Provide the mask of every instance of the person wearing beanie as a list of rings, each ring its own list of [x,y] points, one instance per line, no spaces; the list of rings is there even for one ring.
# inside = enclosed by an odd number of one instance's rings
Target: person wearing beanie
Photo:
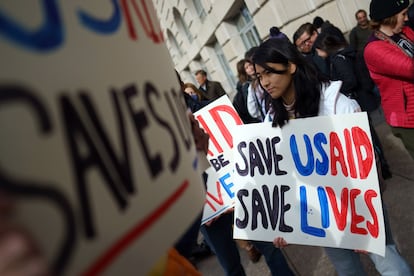
[[[409,0],[372,0],[370,4],[370,14],[371,20],[370,24],[373,32],[367,43],[364,53],[364,58],[370,73],[371,77],[378,87],[381,97],[381,103],[385,118],[395,136],[401,139],[405,147],[414,160],[414,30],[404,23],[409,20],[407,15]]]
[[[322,26],[323,25],[325,21],[319,16],[316,16],[313,20],[312,24],[313,24],[316,29],[317,29],[320,34]]]
[[[269,38],[274,39],[274,38],[279,39],[288,39],[288,37],[282,32],[281,32],[279,28],[275,26],[274,26],[270,28],[269,33]]]
[[[373,31],[364,50],[364,58],[371,77],[377,86],[379,90],[381,98],[381,104],[386,122],[390,125],[392,133],[402,141],[409,153],[414,158],[414,44],[414,31],[404,24],[408,19],[407,13],[409,0],[372,0],[370,4],[370,25]],[[386,249],[385,258],[374,254],[370,254],[371,259],[373,260],[379,273],[383,275],[385,271],[390,272],[390,275],[413,275],[413,272],[405,260],[400,256],[391,236],[386,242]]]

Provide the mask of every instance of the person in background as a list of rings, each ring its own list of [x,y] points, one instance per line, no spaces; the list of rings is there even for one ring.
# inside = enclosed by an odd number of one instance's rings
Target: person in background
[[[245,67],[246,73],[250,76],[251,80],[248,87],[247,98],[247,109],[250,115],[258,122],[263,122],[263,121],[268,110],[270,105],[270,97],[263,89],[259,84],[255,74],[253,64],[251,61],[251,59],[257,47],[253,47],[245,53],[245,58],[249,61],[245,63]]]
[[[199,86],[199,90],[203,92],[204,97],[208,100],[213,101],[218,98],[226,94],[225,90],[219,82],[208,80],[206,71],[202,70],[198,70],[195,74],[196,80],[198,82]]]
[[[271,39],[275,38],[280,39],[285,39],[289,40],[289,39],[286,35],[285,33],[281,32],[279,28],[275,26],[274,26],[269,29],[269,38]]]
[[[247,65],[251,62],[246,59],[240,59],[237,64],[238,80],[236,88],[237,92],[233,100],[233,105],[235,109],[238,113],[244,124],[252,123],[256,123],[260,121],[251,116],[248,111],[247,106],[247,102],[248,88],[251,81],[250,77],[245,70],[245,66],[249,66]]]
[[[256,73],[261,84],[272,97],[272,108],[266,117],[266,121],[272,121],[272,127],[284,127],[291,119],[352,113],[361,111],[357,102],[340,93],[341,81],[329,81],[323,78],[310,63],[305,60],[294,45],[284,40],[267,40],[258,47],[253,58]],[[387,242],[385,257],[374,254],[369,254],[379,272],[383,275],[411,275],[411,271],[408,265],[396,249],[389,231],[388,216],[384,213]],[[358,253],[352,250],[337,248],[325,248],[326,253],[334,265],[338,275],[365,275]],[[278,248],[287,246],[286,240],[277,236],[272,243]]]
[[[220,216],[202,225],[201,226],[202,215],[202,211],[200,215],[189,228],[186,232],[177,242],[174,246],[178,253],[190,261],[193,253],[194,245],[197,245],[197,239],[199,230],[202,233],[206,247],[215,254],[226,275],[244,276],[246,275],[243,267],[237,245],[233,237],[233,211],[229,212],[226,212]],[[191,109],[195,101],[189,94],[184,92],[184,83],[176,70],[176,74],[182,90],[187,106]],[[198,123],[191,114],[190,117],[192,125],[199,127]],[[208,175],[204,172],[203,175],[204,183],[206,183]],[[208,142],[206,148],[206,153],[208,150]],[[199,109],[194,108],[194,112]],[[200,137],[201,142],[203,136]],[[194,128],[193,131],[198,129]]]
[[[182,88],[187,95],[191,97],[192,100],[191,103],[188,103],[188,107],[190,108],[193,113],[197,111],[207,105],[211,102],[205,98],[203,94],[194,84],[190,83],[184,83],[182,87]]]
[[[379,107],[380,98],[373,92],[373,83],[370,78],[365,66],[362,70],[359,66],[356,52],[354,48],[336,37],[323,31],[317,38],[314,44],[315,49],[320,56],[328,60],[330,75],[330,80],[341,80],[342,84],[340,92],[350,98],[356,99],[362,110],[367,111],[374,148],[380,161],[382,176],[385,180],[392,176],[381,142],[374,127],[372,126],[370,113]]]
[[[322,25],[326,22],[319,16],[315,16],[312,23],[313,25],[316,29],[318,33],[321,33],[322,29]]]
[[[371,35],[372,31],[369,27],[369,22],[366,11],[362,9],[360,9],[355,13],[355,17],[357,21],[357,25],[351,30],[349,37],[350,46],[351,46],[356,50],[358,54],[363,55],[363,51],[367,42],[369,36]]]
[[[250,64],[250,61],[246,59],[242,59],[237,62],[238,81],[236,86],[237,92],[233,100],[233,105],[242,120],[244,124],[255,123],[260,122],[251,116],[248,111],[247,106],[247,101],[248,87],[251,81],[250,76],[246,73],[245,66],[246,65]],[[260,260],[261,254],[253,245],[252,243],[246,240],[236,240],[239,247],[245,249],[247,252],[250,260],[254,263],[258,262]]]
[[[184,83],[183,86],[184,92],[191,96],[194,100],[199,101],[207,100],[202,93],[194,84],[190,83]]]
[[[193,265],[194,265],[194,257],[203,256],[201,257],[212,255],[210,248],[206,246],[203,246],[203,243],[199,244],[197,242],[202,216],[202,210],[199,215],[194,222],[187,230],[177,241],[174,246],[174,249],[178,252],[176,253],[180,255]],[[186,86],[182,80],[180,75],[177,70],[175,70],[176,76],[180,86],[187,107],[192,112],[188,112],[188,116],[190,121],[195,144],[197,150],[207,153],[208,149],[209,137],[207,133],[200,127],[198,121],[194,117],[193,113],[203,107],[198,100],[190,96],[190,93],[187,93],[184,91]],[[194,256],[196,251],[198,256]]]
[[[326,61],[318,55],[313,47],[313,45],[318,35],[318,32],[314,25],[310,23],[304,23],[297,29],[293,35],[292,41],[296,46],[299,52],[310,62],[317,68],[319,73],[327,77],[329,76],[329,68]]]
[[[327,60],[329,68],[329,79],[334,81],[338,80],[342,81],[340,92],[349,98],[356,99],[358,87],[358,80],[354,68],[355,50],[346,43],[340,40],[336,37],[325,32],[320,33],[315,41],[314,46],[318,55]]]
[[[373,32],[369,39],[364,51],[364,58],[371,76],[379,89],[381,97],[381,105],[384,112],[385,120],[389,124],[394,135],[401,140],[413,159],[414,157],[414,58],[414,30],[404,23],[409,20],[407,15],[409,0],[390,1],[384,0],[372,0],[370,4],[370,16],[371,20],[370,24]]]

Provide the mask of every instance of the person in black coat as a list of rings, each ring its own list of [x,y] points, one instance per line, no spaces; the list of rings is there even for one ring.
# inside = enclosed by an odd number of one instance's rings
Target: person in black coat
[[[370,77],[364,61],[357,58],[356,50],[341,39],[336,36],[329,33],[322,32],[313,43],[318,55],[328,60],[330,79],[343,81],[340,92],[351,98],[355,98],[363,111],[371,112],[378,108],[381,99],[373,93],[374,84]],[[388,163],[385,157],[381,142],[375,130],[372,126],[369,114],[367,112],[370,123],[370,129],[375,150],[380,160],[381,166],[381,172],[384,179],[389,179],[392,175]]]
[[[199,85],[199,89],[203,92],[205,98],[208,100],[212,101],[226,94],[225,90],[219,82],[213,81],[207,79],[207,73],[203,70],[198,70],[195,74],[196,79]]]

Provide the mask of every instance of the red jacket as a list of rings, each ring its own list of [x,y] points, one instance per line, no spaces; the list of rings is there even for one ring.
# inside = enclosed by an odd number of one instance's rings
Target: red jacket
[[[378,87],[381,95],[381,103],[387,123],[393,127],[414,128],[414,59],[405,54],[399,47],[385,40],[371,40],[364,49],[364,58],[370,73],[371,77]],[[414,41],[414,31],[406,26],[402,32],[412,41]]]

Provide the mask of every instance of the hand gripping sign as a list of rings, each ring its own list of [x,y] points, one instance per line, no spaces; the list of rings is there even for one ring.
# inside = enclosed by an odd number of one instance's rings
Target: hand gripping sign
[[[233,179],[233,161],[232,152],[233,144],[232,129],[237,126],[243,123],[228,97],[224,95],[208,105],[194,114],[200,125],[210,136],[209,145],[209,149],[207,157],[211,165],[205,172],[207,177],[206,184],[207,190],[203,215],[202,222],[205,223],[234,207],[236,188]]]
[[[374,153],[372,145],[367,117],[364,112],[346,115],[340,115],[291,120],[284,128],[274,128],[268,123],[239,126],[233,130],[234,181],[237,185],[235,212],[234,237],[240,239],[271,241],[277,237],[282,237],[289,243],[365,250],[381,255],[385,255],[385,234],[381,199]]]
[[[12,195],[17,201],[17,217],[33,234],[48,258],[53,271],[57,275],[144,275],[190,225],[201,210],[205,197],[203,182],[196,166],[196,152],[183,98],[152,5],[151,1],[124,0],[118,1],[45,1],[26,1],[24,6],[12,1],[0,5],[0,53],[2,61],[0,67],[0,189]]]

